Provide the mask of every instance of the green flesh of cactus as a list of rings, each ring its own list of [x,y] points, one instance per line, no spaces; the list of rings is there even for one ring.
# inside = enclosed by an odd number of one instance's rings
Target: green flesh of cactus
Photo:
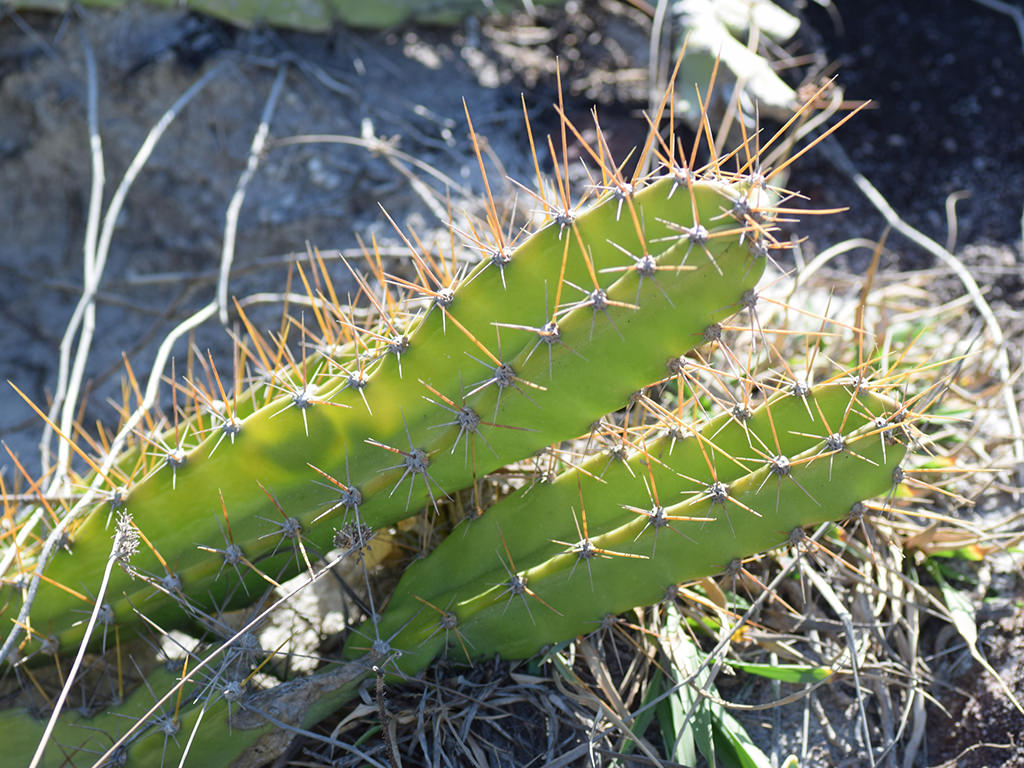
[[[787,526],[774,522],[779,516],[774,509],[765,513],[763,503],[745,505],[763,513],[763,521],[734,500],[711,502],[717,480],[730,495],[743,486],[735,483],[764,474],[768,460],[781,455],[792,461],[803,453],[822,454],[824,440],[838,430],[844,438],[893,412],[897,405],[891,399],[837,384],[819,386],[802,396],[781,393],[742,418],[727,413],[711,420],[690,438],[680,440],[670,435],[660,435],[624,462],[602,452],[551,482],[528,486],[491,508],[481,519],[463,522],[432,554],[406,568],[378,628],[384,638],[404,627],[399,637],[433,631],[438,618],[423,609],[423,599],[449,611],[477,597],[483,585],[505,585],[510,571],[527,572],[566,552],[568,543],[580,542],[583,523],[594,540],[608,532],[639,525],[641,530],[657,531],[657,543],[645,544],[652,561],[666,538],[679,545],[699,543],[685,559],[696,570],[658,583],[651,588],[722,572],[731,560],[779,544],[779,538],[763,546],[744,546],[744,536],[772,538],[758,525],[766,519],[784,535],[793,527],[838,518],[845,511],[834,503],[835,493],[807,494],[791,512],[795,521]],[[659,504],[669,516],[716,517],[715,522],[677,522],[660,530],[658,522],[645,515]],[[853,489],[857,502],[887,489],[891,474],[875,470],[884,484],[877,490]],[[764,485],[774,495],[778,482],[774,479]],[[836,472],[836,483],[849,486],[849,480]],[[838,458],[829,452],[826,462],[831,466]],[[642,570],[634,561],[621,567]],[[694,557],[698,553],[714,554],[709,558]]]
[[[605,616],[659,600],[672,585],[718,573],[734,561],[788,541],[792,530],[838,518],[860,500],[886,492],[906,449],[888,439],[888,422],[897,404],[885,397],[835,384],[816,387],[803,396],[780,393],[742,422],[729,413],[709,421],[699,436],[670,444],[671,437],[651,442],[645,455],[631,457],[632,475],[624,463],[608,465],[601,482],[577,469],[499,501],[480,518],[455,531],[430,556],[409,568],[376,629],[368,627],[349,644],[353,650],[394,630],[392,639],[346,667],[293,684],[303,692],[289,724],[308,728],[354,696],[372,661],[390,659],[403,674],[416,674],[450,644],[465,649],[472,657],[528,658],[544,646],[597,630]],[[230,759],[273,731],[259,715],[245,717],[223,699],[207,708],[193,750],[208,760]],[[643,472],[667,495],[674,478],[678,495],[707,486],[712,477],[697,443],[707,439],[710,453],[725,451],[752,466],[746,471],[730,461],[718,460],[715,477],[728,480],[728,510],[705,492],[664,507],[667,522],[662,528],[621,506],[651,507]],[[157,721],[126,751],[133,764],[149,764],[157,755],[177,759],[181,745],[168,740]],[[597,555],[582,559],[578,550],[550,540],[553,535],[573,543],[579,536],[574,524],[560,524],[578,511],[581,491],[586,501],[589,540]],[[288,691],[274,691],[273,698],[247,700],[248,705],[282,718]],[[777,449],[790,460],[788,472],[776,472],[757,454],[778,437]],[[513,594],[509,588],[509,571],[499,565],[510,554],[530,594]],[[84,725],[102,730],[105,721],[95,719],[62,723],[64,737],[72,740]],[[410,595],[425,595],[456,619],[451,625]],[[197,720],[199,705],[183,707],[179,728],[185,732]],[[709,522],[674,521],[679,517],[713,518]],[[840,448],[831,429],[840,429],[844,440]],[[491,544],[493,557],[475,557]],[[137,712],[139,700],[121,707]],[[27,729],[37,736],[42,726]]]
[[[176,764],[186,744],[203,764],[228,764],[248,749],[272,751],[271,741],[289,737],[278,725],[309,728],[353,698],[375,663],[392,675],[415,675],[439,655],[521,658],[599,628],[606,616],[658,601],[672,585],[717,574],[735,562],[786,542],[794,529],[843,518],[854,503],[888,491],[906,450],[895,434],[900,404],[866,384],[862,369],[807,389],[788,381],[753,385],[745,373],[711,374],[720,387],[758,392],[731,408],[692,377],[709,369],[695,348],[717,340],[721,322],[743,308],[753,310],[774,217],[769,193],[726,175],[686,183],[673,171],[636,190],[605,192],[594,205],[569,217],[549,210],[548,224],[528,237],[480,246],[482,261],[447,285],[420,274],[423,290],[371,329],[358,328],[338,305],[317,309],[317,351],[287,367],[270,363],[261,347],[247,353],[269,370],[218,405],[209,396],[175,429],[157,428],[144,441],[164,452],[137,447],[118,466],[133,482],[116,496],[145,540],[126,568],[114,568],[103,600],[110,610],[91,638],[91,651],[143,635],[150,629],[209,629],[227,610],[254,605],[269,588],[305,569],[287,532],[298,533],[313,559],[337,545],[335,531],[351,522],[379,531],[472,487],[482,477],[560,445],[559,472],[511,492],[477,517],[462,522],[425,558],[408,565],[384,611],[351,634],[340,666],[253,695],[241,687],[253,665],[210,665],[127,743],[125,754],[132,765]],[[66,545],[48,563],[29,617],[33,636],[19,651],[34,665],[54,658],[53,648],[39,653],[42,638],[55,637],[61,655],[78,647],[111,546],[111,503],[98,503],[71,528]],[[104,738],[147,710],[155,695],[143,686],[124,702],[91,718],[62,716],[53,742],[103,752]],[[23,765],[41,736],[42,724],[20,711],[0,712],[0,730]],[[38,550],[26,550],[0,596],[0,617],[15,617]],[[610,417],[622,444],[593,454],[594,424],[628,403],[647,412],[635,425],[629,414]],[[160,668],[148,677],[156,697],[168,690],[176,676]],[[184,460],[168,461],[167,447],[183,440]],[[64,753],[51,743],[44,765],[60,764]],[[359,277],[363,293],[382,289]],[[659,382],[667,397],[650,399]]]
[[[192,607],[207,614],[248,604],[267,586],[264,577],[245,561],[279,581],[298,571],[297,559],[276,533],[275,511],[261,485],[275,496],[284,513],[297,519],[314,549],[329,550],[333,529],[351,510],[320,484],[311,464],[359,491],[359,519],[373,528],[386,526],[471,483],[474,477],[528,456],[544,446],[584,433],[592,422],[621,405],[632,392],[667,375],[666,362],[703,342],[705,329],[736,311],[763,271],[764,259],[747,247],[755,238],[726,213],[747,191],[708,181],[692,185],[692,196],[668,176],[636,194],[631,206],[619,206],[612,196],[577,217],[574,229],[551,224],[511,251],[507,265],[485,260],[462,281],[448,307],[432,306],[407,330],[408,346],[397,356],[385,344],[355,360],[334,360],[315,386],[329,402],[301,410],[267,384],[250,394],[269,401],[239,421],[233,435],[218,427],[173,470],[167,465],[126,493],[125,504],[139,528],[177,578]],[[90,603],[56,585],[88,595],[110,552],[109,506],[99,504],[49,564],[32,613],[33,629],[69,645],[79,642]],[[140,625],[132,606],[145,604],[147,617],[167,630],[190,620],[172,596],[156,593],[152,584],[116,570],[107,598],[122,634]],[[628,305],[596,309],[579,290],[579,305],[557,315],[559,339],[549,344],[535,332],[552,319],[558,285],[594,286],[595,279],[610,301]],[[481,420],[478,437],[465,432],[423,382]],[[153,552],[144,547],[132,562],[133,568],[162,580],[168,573]],[[515,372],[507,387],[485,383],[497,368],[469,334]],[[676,230],[694,227],[692,208],[710,232],[706,245],[695,244]],[[641,259],[649,252],[661,269],[642,277],[623,249]],[[345,386],[360,365],[367,376],[364,388]],[[636,222],[643,220],[646,244],[639,240]],[[427,458],[425,473],[410,463]],[[316,524],[312,523],[333,505],[337,509]],[[473,439],[473,459],[465,452]]]
[[[904,449],[884,446],[874,420],[890,416],[897,405],[888,398],[835,385],[824,385],[803,396],[779,394],[742,421],[729,414],[711,420],[694,438],[678,441],[663,436],[624,463],[600,455],[550,482],[525,488],[495,505],[480,519],[463,523],[427,558],[408,567],[376,628],[365,626],[362,633],[394,638],[391,644],[412,657],[398,661],[402,669],[419,667],[420,643],[437,636],[440,618],[424,601],[448,612],[459,622],[448,629],[476,656],[528,657],[542,645],[594,630],[604,616],[657,600],[669,585],[722,572],[733,561],[784,542],[791,529],[842,517],[853,503],[888,490]],[[514,594],[509,582],[515,573],[537,596]],[[594,554],[580,553],[584,523]],[[360,636],[349,641],[354,652],[367,646]],[[783,455],[794,468],[788,477],[778,457]],[[660,505],[665,519],[653,519],[650,514]],[[851,474],[850,459],[866,465]],[[438,648],[428,644],[425,654],[432,656]],[[579,591],[595,593],[581,601]],[[507,628],[518,627],[513,641]],[[715,493],[715,480],[725,486]],[[671,520],[686,517],[712,520]]]
[[[510,599],[504,584],[458,606],[455,614],[466,613],[467,619],[458,626],[464,643],[480,655],[498,654],[505,658],[525,658],[546,644],[566,640],[598,629],[604,617],[659,600],[670,585],[718,573],[731,561],[785,542],[793,529],[834,519],[863,498],[883,493],[891,487],[892,472],[902,457],[902,450],[891,450],[883,460],[882,440],[873,434],[874,439],[857,443],[858,457],[844,453],[822,461],[820,445],[793,460],[817,459],[792,470],[792,476],[776,477],[765,467],[734,482],[730,491],[737,504],[759,512],[759,517],[742,508],[734,509],[732,523],[712,500],[699,497],[665,509],[669,516],[715,516],[713,523],[677,523],[672,531],[654,528],[639,518],[592,539],[594,550],[615,553],[584,559],[576,552],[565,552],[525,572],[521,577],[551,608],[527,597]]]
[[[307,0],[301,3],[291,0],[147,0],[148,6],[186,8],[191,11],[206,14],[241,27],[266,25],[310,32],[323,32],[331,30],[337,24],[370,29],[383,29],[409,22],[425,24],[455,24],[468,15],[523,10],[523,4],[515,0],[361,0]],[[10,4],[13,9],[67,12],[72,8],[71,0],[13,0]],[[87,0],[83,5],[101,8],[115,8],[127,4],[122,0]],[[532,0],[537,5],[553,4],[560,0]]]

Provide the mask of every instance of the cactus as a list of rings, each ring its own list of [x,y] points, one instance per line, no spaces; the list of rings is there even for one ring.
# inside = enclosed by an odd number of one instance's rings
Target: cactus
[[[87,649],[101,659],[154,629],[198,631],[224,640],[210,656],[193,655],[177,684],[160,668],[129,699],[86,720],[64,717],[49,738],[25,711],[3,712],[0,729],[20,732],[26,750],[50,739],[49,761],[89,762],[96,751],[121,754],[136,765],[173,764],[189,748],[206,764],[226,764],[244,751],[270,757],[288,728],[308,728],[353,697],[375,663],[391,675],[413,675],[449,649],[468,661],[497,654],[514,659],[599,628],[605,616],[659,600],[669,586],[726,570],[733,562],[788,541],[800,527],[844,517],[856,502],[890,491],[904,453],[911,407],[889,394],[901,381],[870,382],[865,362],[812,387],[796,378],[758,325],[756,285],[777,242],[777,220],[788,213],[745,141],[731,172],[722,157],[699,169],[652,131],[636,167],[656,152],[663,166],[650,176],[623,176],[599,133],[596,147],[577,137],[601,173],[590,204],[574,205],[569,196],[564,123],[554,186],[537,176],[541,219],[504,228],[487,184],[486,224],[452,229],[479,258],[467,268],[407,237],[417,279],[384,273],[375,243],[366,251],[367,274],[349,267],[357,289],[375,317],[369,323],[340,300],[324,262],[314,255],[299,270],[314,316],[292,318],[274,339],[261,334],[238,306],[247,335],[239,341],[231,378],[210,359],[192,360],[185,379],[174,384],[171,416],[150,413],[128,447],[104,461],[75,446],[92,471],[51,558],[41,539],[19,536],[7,556],[0,613],[15,625],[4,648],[18,644],[19,668],[28,674],[54,659],[63,680],[65,656]],[[357,564],[375,534],[424,509],[427,522],[441,524],[453,499],[468,499],[473,510],[430,555],[409,565],[386,606],[348,636],[341,667],[256,693],[246,687],[272,658],[249,642],[270,588],[314,566],[334,546]],[[552,457],[551,468],[484,510],[480,478],[540,453]],[[777,359],[785,373],[760,378],[730,345],[723,321],[742,310],[750,317],[750,358]],[[226,611],[254,606],[255,617],[237,634],[222,621]],[[77,733],[124,734],[110,744]],[[110,519],[118,515],[115,552],[111,553]]]
[[[526,457],[546,445],[574,437],[665,371],[665,361],[703,341],[705,331],[736,310],[763,270],[764,258],[746,247],[761,242],[748,226],[719,218],[748,192],[716,182],[699,182],[672,198],[674,179],[664,178],[627,199],[623,211],[613,198],[579,215],[570,230],[555,221],[506,253],[502,241],[484,247],[500,249],[459,280],[449,299],[437,300],[407,321],[388,319],[386,328],[363,331],[324,318],[317,346],[330,349],[236,397],[227,395],[214,368],[215,392],[195,388],[187,394],[203,404],[188,426],[201,439],[182,453],[160,457],[135,472],[144,480],[107,489],[115,508],[128,508],[147,543],[128,569],[113,574],[104,622],[125,632],[140,622],[132,607],[147,599],[147,616],[169,630],[185,618],[245,605],[264,586],[264,573],[278,581],[295,573],[295,560],[273,528],[299,525],[315,549],[329,549],[333,522],[356,509],[362,522],[375,529],[394,523],[428,503],[434,510],[448,490],[469,487],[474,477]],[[31,619],[34,628],[68,646],[80,641],[90,577],[109,554],[108,509],[99,505],[71,531],[68,543],[50,562]],[[703,220],[711,227],[697,250],[688,236],[674,238],[668,221],[685,230],[698,230]],[[285,513],[284,523],[269,522],[268,498]],[[337,490],[317,485],[318,473],[335,479]],[[572,285],[587,286],[579,302],[567,296]],[[152,445],[168,444],[171,434],[148,436]],[[181,593],[189,594],[190,614],[178,608]],[[644,241],[639,221],[650,221]]]
[[[792,529],[836,518],[836,510],[886,491],[903,451],[887,451],[879,438],[866,447],[859,442],[885,431],[874,422],[892,415],[897,406],[891,399],[830,384],[801,394],[781,393],[741,420],[730,412],[713,419],[691,438],[672,447],[673,437],[663,434],[627,460],[608,464],[608,455],[599,454],[550,482],[526,488],[496,504],[482,519],[461,524],[427,559],[412,564],[403,575],[376,630],[383,637],[396,633],[398,648],[417,647],[436,631],[438,617],[422,610],[424,601],[448,606],[459,620],[462,641],[477,654],[528,657],[542,645],[595,630],[604,616],[657,600],[667,586],[725,570],[733,560],[784,542]],[[508,599],[510,578],[519,578],[545,598],[542,603]],[[856,460],[868,466],[865,472],[852,471],[846,454],[856,442]],[[513,639],[507,636],[508,625],[523,628]],[[589,589],[594,594],[580,601],[578,593]],[[795,476],[787,468],[806,463]],[[827,429],[827,424],[843,425],[838,433]],[[842,498],[829,486],[841,486]]]
[[[516,519],[523,506],[523,492],[504,499],[471,525],[465,543],[456,530],[438,550],[406,573],[393,601],[376,625],[352,636],[354,649],[375,637],[366,654],[337,671],[295,683],[306,705],[288,725],[307,728],[355,694],[356,686],[370,673],[370,661],[394,660],[396,669],[408,675],[418,672],[449,644],[470,658],[500,654],[507,658],[527,658],[544,646],[598,629],[605,615],[658,600],[670,585],[723,570],[749,553],[785,542],[796,528],[830,519],[862,499],[887,491],[904,452],[875,421],[894,405],[884,397],[850,395],[842,385],[830,385],[800,397],[785,393],[771,406],[781,412],[786,406],[856,404],[864,425],[843,433],[842,447],[831,432],[822,439],[804,438],[808,449],[791,455],[785,471],[776,455],[753,471],[738,475],[721,497],[710,490],[660,510],[662,522],[650,512],[635,514],[612,499],[595,498],[587,507],[587,538],[552,545],[549,534],[562,528],[555,519],[541,527]],[[206,725],[194,752],[213,764],[220,764],[267,735],[274,726],[259,716],[276,701],[275,720],[282,718],[285,691],[274,689],[272,693],[247,697],[248,716],[231,712],[231,697],[225,696],[211,706],[184,707],[176,716],[177,732],[187,732],[202,708]],[[155,764],[156,756],[177,758],[176,745],[167,743],[166,714],[132,742],[126,754],[137,765]],[[570,470],[548,484],[533,489],[532,508],[570,513],[574,509],[545,498],[579,490],[581,470]],[[459,588],[441,587],[425,599],[410,590],[427,585],[429,571],[442,580],[455,572],[467,582]],[[488,550],[481,540],[501,535],[502,523],[521,523],[516,547],[504,539],[500,551]],[[462,571],[482,552],[480,576]],[[114,730],[112,714],[106,722],[90,722],[90,728]],[[498,577],[504,557],[516,564]],[[822,428],[824,415],[806,421]],[[75,724],[63,726],[71,742]],[[423,605],[445,606],[441,611],[423,610]],[[336,676],[342,680],[337,686],[324,684]],[[229,680],[219,682],[226,692],[231,689]],[[379,640],[397,626],[391,639]],[[127,711],[139,713],[138,702]]]
[[[454,24],[474,13],[512,12],[529,6],[515,0],[382,0],[373,4],[357,0],[323,0],[319,2],[294,3],[283,0],[186,0],[149,0],[148,4],[158,7],[186,8],[191,11],[203,13],[243,28],[261,24],[310,32],[327,32],[336,24],[372,29],[383,29],[410,22],[429,24]],[[39,10],[55,12],[67,12],[73,4],[67,0],[13,0],[7,4],[16,10]],[[89,0],[84,4],[104,8],[123,6],[123,0]],[[550,4],[558,0],[529,0],[535,5]]]

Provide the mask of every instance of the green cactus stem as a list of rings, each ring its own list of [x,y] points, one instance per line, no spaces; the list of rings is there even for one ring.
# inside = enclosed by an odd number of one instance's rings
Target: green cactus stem
[[[181,709],[176,733],[187,733],[202,712],[203,723],[191,745],[196,754],[226,763],[248,749],[269,749],[268,743],[288,736],[274,730],[275,721],[306,729],[353,698],[375,662],[410,675],[420,672],[449,643],[475,659],[499,654],[505,658],[527,658],[543,647],[598,630],[605,616],[660,600],[673,585],[722,572],[733,562],[784,543],[800,544],[802,527],[841,518],[859,501],[890,491],[895,471],[905,455],[905,447],[892,439],[892,427],[882,427],[865,411],[862,426],[845,433],[841,447],[830,435],[782,461],[776,456],[730,482],[727,503],[736,509],[727,514],[720,500],[704,493],[664,508],[666,523],[659,527],[637,514],[624,522],[611,516],[602,531],[572,543],[531,567],[505,574],[504,582],[492,583],[488,574],[434,598],[446,607],[443,616],[427,610],[406,619],[404,628],[349,665],[264,692],[226,694],[231,682],[220,680],[221,695],[189,703]],[[183,739],[169,740],[159,718],[128,743],[126,753],[131,765],[147,765],[158,756],[176,761]],[[514,495],[498,503],[481,518],[503,517],[505,503],[515,510],[520,499]],[[423,561],[428,572],[435,560],[453,573],[447,552],[438,549]],[[63,723],[60,737],[73,743],[85,720]],[[881,412],[893,404],[879,396],[863,397]],[[379,637],[394,620],[389,607],[374,634]],[[813,394],[815,402],[824,401],[841,387],[828,387]],[[577,472],[570,470],[551,485],[574,483]],[[547,544],[545,527],[530,527],[533,537]],[[112,727],[109,718],[89,724],[100,730]],[[7,723],[24,722],[22,714],[6,713]],[[571,513],[572,507],[558,507],[551,515]],[[511,586],[513,579],[524,586],[522,592]],[[781,397],[772,405],[782,414]],[[457,532],[446,541],[459,540]]]
[[[314,365],[317,399],[297,403],[295,393],[281,395],[281,378],[258,385],[232,403],[215,372],[217,400],[199,390],[190,394],[207,405],[194,420],[204,439],[178,458],[157,457],[144,479],[116,493],[116,503],[129,511],[147,543],[129,571],[113,575],[105,616],[123,632],[139,627],[132,605],[146,600],[148,618],[169,630],[191,617],[248,604],[269,584],[292,576],[302,565],[282,542],[280,517],[301,531],[316,551],[329,549],[334,525],[356,510],[366,525],[382,528],[472,482],[473,478],[576,435],[643,386],[664,376],[665,363],[703,342],[705,331],[738,309],[764,269],[763,241],[772,209],[758,205],[765,193],[734,182],[700,181],[681,188],[675,175],[666,175],[625,198],[609,193],[587,211],[551,223],[514,248],[507,244],[473,268],[442,304],[435,301],[401,325],[404,311],[382,321],[382,332],[349,333],[351,354],[328,356]],[[67,546],[50,561],[31,618],[33,630],[70,646],[81,638],[80,618],[92,608],[88,594],[109,553],[109,507],[103,503],[71,531]],[[315,469],[336,478],[341,492],[318,485]],[[244,401],[264,403],[245,416]],[[590,286],[571,299],[571,286]]]
[[[655,507],[669,508],[684,498],[720,499],[713,510],[731,530],[740,530],[750,522],[751,513],[727,497],[734,482],[756,471],[771,456],[795,457],[828,439],[837,444],[848,434],[898,410],[898,405],[887,397],[834,382],[809,389],[778,393],[748,413],[742,405],[709,420],[699,431],[675,419],[644,429],[654,439],[634,438],[633,454],[622,462],[602,451],[551,481],[529,485],[499,503],[479,519],[464,521],[428,558],[412,563],[404,572],[379,628],[386,637],[423,612],[423,599],[440,605],[472,598],[482,583],[499,584],[507,579],[507,559],[510,555],[517,570],[526,571],[565,550],[560,542],[578,540],[583,514],[591,534],[613,530],[638,519],[654,528],[662,523],[645,516]]]
[[[320,0],[308,2],[295,2],[288,0],[147,0],[148,4],[157,7],[183,8],[208,15],[244,28],[266,25],[308,32],[328,32],[337,24],[370,29],[384,29],[410,22],[425,24],[456,24],[468,15],[521,10],[524,6],[517,0],[385,0],[370,3],[363,0]],[[71,9],[71,0],[14,0],[9,4],[16,10],[40,10],[64,13]],[[124,5],[124,0],[86,0],[85,5],[101,8],[115,8]],[[531,0],[537,5],[552,4],[560,0]]]
[[[905,452],[900,448],[886,449],[878,430],[871,425],[848,437],[849,448],[833,454],[822,444],[790,459],[783,473],[770,464],[731,483],[730,498],[749,514],[740,522],[731,522],[712,498],[698,497],[664,509],[668,517],[715,517],[711,523],[669,523],[669,530],[655,528],[640,517],[589,541],[595,556],[582,555],[580,545],[518,575],[550,607],[525,599],[510,599],[503,584],[453,608],[464,643],[480,655],[500,654],[503,658],[526,658],[544,645],[563,641],[599,628],[603,617],[660,600],[668,586],[694,580],[724,570],[729,563],[786,542],[795,529],[845,517],[856,502],[887,492],[893,485],[892,476]]]

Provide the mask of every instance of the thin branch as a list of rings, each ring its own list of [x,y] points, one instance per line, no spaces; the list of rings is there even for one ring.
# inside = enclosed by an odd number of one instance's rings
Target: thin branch
[[[263,110],[260,123],[254,135],[251,145],[246,167],[238,180],[235,191],[227,208],[217,291],[218,316],[222,325],[227,326],[229,305],[228,294],[229,278],[234,257],[239,215],[249,185],[258,168],[265,149],[270,124],[288,69],[283,65],[279,67]]]
[[[152,128],[125,172],[111,199],[104,216],[94,254],[89,258],[90,244],[86,243],[87,261],[82,295],[68,324],[60,346],[59,376],[49,416],[67,434],[71,434],[81,386],[94,335],[95,297],[104,272],[116,224],[128,193],[166,130],[189,102],[225,68],[222,63],[210,69],[179,97]],[[70,448],[65,441],[58,445],[58,466],[51,484],[51,490],[57,490],[67,482],[70,459]],[[54,434],[53,430],[46,428],[43,434],[41,449],[44,472],[48,469],[48,457]],[[91,144],[95,147],[99,137],[94,115],[90,115]],[[81,328],[73,365],[68,373],[72,345]],[[86,232],[91,232],[97,224],[95,220],[89,222]],[[95,197],[90,204],[90,216],[97,205]],[[90,110],[94,107],[90,97]],[[94,176],[94,193],[97,185]]]

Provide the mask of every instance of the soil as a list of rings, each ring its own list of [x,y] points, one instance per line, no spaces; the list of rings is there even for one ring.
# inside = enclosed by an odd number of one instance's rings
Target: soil
[[[146,372],[158,343],[177,321],[212,299],[227,209],[279,66],[288,62],[285,86],[269,127],[273,140],[306,133],[395,139],[397,147],[457,181],[451,205],[467,205],[482,190],[466,133],[462,99],[470,105],[474,124],[502,165],[491,178],[533,178],[522,122],[521,92],[525,94],[537,136],[554,126],[555,54],[561,55],[568,113],[583,122],[596,100],[613,143],[628,146],[643,133],[649,20],[630,3],[608,0],[543,11],[537,19],[469,20],[455,29],[412,28],[374,33],[343,30],[319,37],[275,30],[242,31],[193,14],[130,7],[117,12],[88,11],[71,17],[0,14],[0,376],[13,381],[33,400],[45,404],[56,383],[60,339],[81,291],[82,247],[90,185],[85,42],[95,51],[107,202],[132,157],[161,113],[205,72],[222,68],[170,127],[135,184],[118,219],[97,312],[97,334],[85,373],[92,393],[82,421],[112,421],[121,395],[118,377],[124,352],[137,372]],[[1024,195],[1024,44],[1010,19],[973,2],[908,0],[896,4],[839,1],[798,4],[804,23],[792,52],[808,54],[821,72],[833,61],[847,98],[874,102],[841,130],[838,140],[854,162],[906,220],[942,244],[948,239],[947,199],[958,191],[956,252],[984,286],[997,312],[1016,317],[1024,301],[1022,234]],[[359,146],[334,144],[272,144],[242,206],[231,293],[241,295],[281,288],[287,257],[312,244],[327,249],[357,248],[356,235],[396,242],[378,203],[399,223],[425,233],[437,227],[445,205],[442,183],[418,173],[435,195],[416,188],[388,158]],[[879,237],[885,222],[822,153],[812,153],[800,162],[789,184],[824,208],[850,206],[847,215],[814,218],[804,230],[806,253],[850,237]],[[929,764],[941,763],[982,742],[1024,741],[1024,721],[975,669],[949,698],[951,738],[933,742]],[[38,466],[38,420],[10,387],[0,389],[0,437],[27,465]],[[991,620],[991,660],[1024,695],[1020,610]],[[890,242],[884,267],[918,269],[931,266],[931,257],[904,242]],[[957,765],[1024,765],[1020,752],[976,748]],[[228,335],[215,327],[195,338],[198,349],[228,349]],[[845,268],[861,273],[870,254],[860,251],[846,258]],[[950,278],[937,278],[936,293],[959,295],[963,290]],[[15,485],[15,469],[0,459],[5,483]]]
[[[1001,687],[988,675],[978,676],[976,668],[967,667],[956,683],[971,694],[967,697],[950,697],[951,708],[945,727],[937,727],[933,735],[933,746],[938,756],[945,760],[956,760],[955,765],[964,768],[985,768],[990,765],[1005,768],[1024,768],[1024,715],[1010,703]],[[1020,683],[1024,678],[1024,611],[1019,601],[997,600],[995,605],[989,605],[978,618],[984,652],[1003,679],[1013,685],[1018,696],[1022,693]],[[934,722],[942,723],[942,716],[935,713]]]
[[[808,2],[807,21],[837,67],[836,73],[849,100],[871,100],[871,106],[843,128],[838,138],[856,165],[908,222],[942,244],[947,236],[946,197],[958,191],[970,193],[957,204],[959,244],[1019,244],[1024,183],[1024,137],[1019,128],[1024,105],[1022,41],[1010,19],[973,2],[908,0],[893,4],[841,2],[835,2],[842,24],[834,24],[823,8]],[[862,201],[844,191],[804,189],[820,205],[852,205],[850,214],[833,220],[836,225],[877,232],[882,225],[864,209]],[[808,171],[823,158],[811,155],[801,170]],[[926,266],[929,261],[920,255],[913,266]]]

